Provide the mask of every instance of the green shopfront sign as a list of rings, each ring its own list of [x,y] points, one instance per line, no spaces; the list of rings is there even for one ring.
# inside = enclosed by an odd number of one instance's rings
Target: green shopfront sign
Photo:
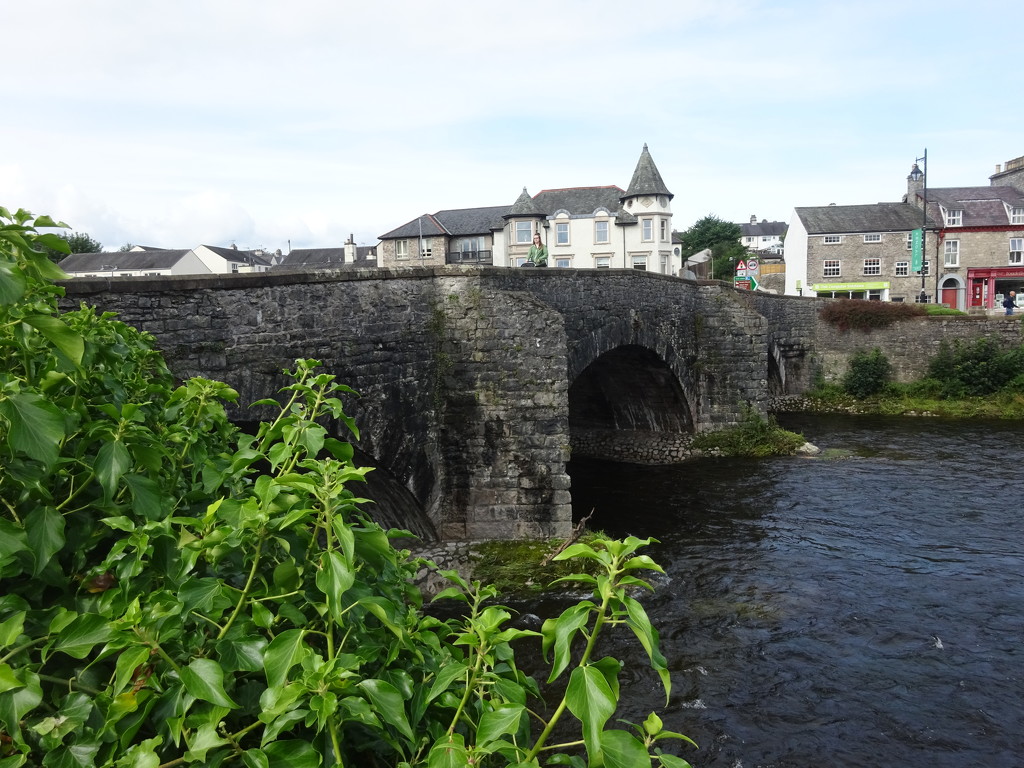
[[[880,282],[840,283],[812,284],[811,289],[816,292],[833,292],[856,291],[881,290],[886,290],[890,288],[890,284],[887,280]]]

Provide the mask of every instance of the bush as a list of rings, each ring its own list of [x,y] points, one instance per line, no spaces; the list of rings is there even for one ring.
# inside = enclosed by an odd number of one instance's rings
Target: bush
[[[843,389],[850,395],[859,399],[863,399],[881,392],[892,376],[892,367],[888,360],[879,349],[875,348],[872,352],[859,351],[851,357],[848,371],[843,379]]]
[[[984,338],[969,344],[960,343],[950,344],[943,342],[938,352],[929,365],[929,377],[941,382],[943,396],[953,398],[968,396],[981,396],[993,394],[1012,384],[1017,387],[1015,380],[1024,373],[1024,347],[1003,351],[992,339]]]
[[[926,305],[849,299],[838,299],[827,303],[820,312],[820,318],[836,326],[842,331],[853,329],[868,332],[874,329],[889,327],[897,322],[927,314]]]
[[[751,409],[739,425],[718,431],[699,434],[694,438],[693,447],[704,452],[712,452],[729,457],[763,457],[773,455],[791,454],[806,442],[801,435],[780,428],[773,417],[763,418]]]

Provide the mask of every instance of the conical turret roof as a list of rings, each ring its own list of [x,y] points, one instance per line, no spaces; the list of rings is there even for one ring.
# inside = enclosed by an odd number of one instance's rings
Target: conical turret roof
[[[645,143],[640,157],[628,188],[621,199],[624,200],[630,197],[645,195],[665,195],[670,199],[674,196],[667,188],[661,176]]]
[[[533,199],[529,194],[525,185],[523,191],[509,210],[504,216],[505,219],[516,217],[531,216],[543,216],[547,214],[540,210]]]

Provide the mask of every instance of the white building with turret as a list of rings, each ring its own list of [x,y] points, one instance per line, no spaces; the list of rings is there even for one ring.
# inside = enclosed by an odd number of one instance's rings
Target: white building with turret
[[[634,268],[678,276],[683,264],[671,241],[672,225],[671,193],[662,178],[645,143],[628,187],[610,186],[545,189],[531,196],[525,187],[513,205],[439,211],[423,215],[381,236],[377,264],[386,267],[454,263],[518,267],[525,262],[534,234],[539,234],[549,251],[549,268]]]

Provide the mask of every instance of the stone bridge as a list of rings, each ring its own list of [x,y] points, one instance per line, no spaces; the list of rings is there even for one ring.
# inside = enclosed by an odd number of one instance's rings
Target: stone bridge
[[[684,458],[689,435],[737,423],[750,410],[763,414],[770,396],[806,392],[816,370],[817,300],[744,293],[719,282],[699,283],[636,270],[526,269],[435,267],[411,269],[114,279],[77,279],[65,283],[67,307],[83,300],[153,334],[177,377],[201,376],[225,381],[239,391],[243,404],[277,394],[296,358],[313,358],[359,394],[344,403],[362,432],[355,444],[366,463],[425,514],[432,529],[412,529],[421,536],[437,535],[444,540],[565,536],[572,526],[570,480],[565,466],[572,452],[646,463],[670,462]],[[265,416],[240,407],[230,412],[240,422]]]

